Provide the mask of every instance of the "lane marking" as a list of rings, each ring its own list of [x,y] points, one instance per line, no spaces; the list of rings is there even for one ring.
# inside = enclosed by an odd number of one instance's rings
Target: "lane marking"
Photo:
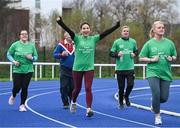
[[[28,102],[32,99],[37,97],[40,96],[48,94],[56,93],[59,91],[50,91],[52,92],[48,92],[39,94],[32,96],[26,100],[25,104],[28,109],[34,113],[42,117],[57,123],[64,125],[69,127],[76,128],[75,126],[59,121],[50,117],[44,115],[34,110],[30,107],[28,106]],[[158,128],[156,126],[143,123],[134,121],[133,120],[129,120],[124,118],[122,118],[108,114],[96,111],[94,111],[95,113],[105,116],[112,118],[121,120],[132,123],[141,125],[150,127],[154,127]],[[94,92],[98,92],[102,91],[100,92],[105,91],[112,90],[115,88],[110,88],[112,89],[103,89],[92,91]],[[79,104],[76,105],[84,109],[85,109],[87,108]],[[84,95],[86,93],[84,92],[82,93],[80,93],[80,95]]]
[[[180,117],[180,113],[171,111],[163,110],[161,108],[160,113],[162,113],[168,115],[179,117]],[[136,107],[136,108],[146,110],[151,111],[151,107],[146,106],[134,103],[131,103],[131,106]],[[133,89],[133,91],[137,91],[142,90],[150,89],[150,87],[145,87],[143,88],[142,86],[141,88],[137,88]],[[139,95],[131,96],[130,98],[138,97],[152,95],[150,94],[145,94],[143,95]],[[180,85],[171,85],[170,88],[173,88],[180,87]],[[118,92],[116,92],[114,96],[115,99],[118,100]]]
[[[30,101],[30,100],[39,96],[40,96],[53,93],[58,92],[60,91],[49,91],[51,92],[42,93],[32,96],[26,100],[25,105],[30,111],[42,117],[57,123],[68,127],[75,128],[77,128],[75,126],[62,122],[49,117],[37,112],[38,111],[33,110],[32,108],[28,106],[28,101]]]

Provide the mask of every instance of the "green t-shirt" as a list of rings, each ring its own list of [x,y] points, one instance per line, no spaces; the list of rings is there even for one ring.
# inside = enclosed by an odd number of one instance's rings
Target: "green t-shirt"
[[[91,36],[85,37],[82,35],[75,34],[74,42],[75,44],[75,57],[73,66],[73,70],[76,71],[85,71],[94,70],[94,59],[95,49],[96,43],[100,40],[100,36],[98,35]]]
[[[177,53],[173,42],[170,40],[166,38],[164,38],[159,41],[158,41],[153,38],[146,42],[141,51],[139,55],[139,57],[146,57],[151,58],[155,56],[159,56],[159,60],[158,62],[150,63],[147,64],[146,75],[147,78],[152,77],[158,77],[164,80],[171,81],[172,81],[171,63],[165,58],[168,56],[177,56]]]
[[[13,43],[10,47],[8,51],[12,56],[14,59],[15,60],[19,62],[21,64],[18,66],[13,65],[13,73],[23,73],[34,72],[33,65],[33,61],[30,60],[25,57],[26,54],[32,54],[32,56],[34,56],[38,57],[37,50],[36,52],[35,44],[31,42],[25,43],[24,43],[20,41],[17,41]]]
[[[134,59],[135,58],[131,57],[131,53],[137,50],[137,48],[136,41],[134,39],[130,38],[128,39],[130,40],[123,40],[122,38],[118,38],[120,39],[115,40],[111,49],[112,52],[117,52],[118,54],[121,50],[123,52],[123,56],[121,57],[116,58],[116,70],[133,70],[134,68]]]

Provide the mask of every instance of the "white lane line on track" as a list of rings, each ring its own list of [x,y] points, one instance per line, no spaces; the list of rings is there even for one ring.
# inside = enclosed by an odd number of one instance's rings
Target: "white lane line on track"
[[[40,113],[39,113],[31,108],[31,107],[28,106],[28,101],[39,96],[40,96],[44,95],[59,92],[57,91],[50,91],[52,92],[48,92],[35,95],[31,97],[26,100],[25,104],[29,110],[38,115],[42,117],[52,121],[66,126],[75,128],[75,126],[59,121],[50,117],[44,115]],[[141,122],[137,122],[132,120],[127,120],[129,119],[122,118],[108,114],[96,111],[94,111],[95,113],[108,117],[116,119],[121,120],[132,123],[148,127],[154,127],[158,128],[156,126],[147,124]],[[100,92],[105,91],[112,90],[112,88],[110,89],[102,89],[94,91],[92,92],[98,92],[102,91]],[[85,107],[79,104],[77,104],[78,106],[84,109],[86,109]],[[86,93],[84,92],[85,93],[80,93],[80,95],[84,95]]]
[[[48,92],[39,94],[32,96],[26,100],[25,104],[28,109],[32,112],[42,117],[57,123],[68,127],[75,128],[77,128],[75,126],[62,122],[49,117],[37,112],[38,111],[33,110],[32,108],[28,106],[28,101],[39,96],[40,96],[53,93],[58,92],[60,91],[50,91],[52,92]]]
[[[180,113],[171,111],[164,110],[160,110],[160,114],[161,113],[168,115],[179,117],[180,117]],[[151,107],[146,106],[138,104],[132,103],[131,102],[131,106],[135,107],[139,109],[142,109],[151,111]],[[145,88],[142,87],[140,88],[136,88],[132,90],[136,91],[150,89],[150,87],[143,87]],[[152,94],[141,94],[143,95],[137,95],[129,97],[131,98],[140,97],[144,96],[142,97],[147,96]],[[172,85],[169,87],[173,88],[180,87],[180,85]],[[115,99],[118,100],[118,92],[116,92],[114,96]]]
[[[6,93],[1,93],[0,96],[3,95],[11,94],[13,92],[4,92]]]
[[[148,127],[154,127],[159,128],[153,125],[147,124],[144,123],[131,120],[119,117],[104,113],[97,111],[96,112],[93,108],[93,112],[104,116],[110,117],[116,119],[122,120],[128,122],[141,125]],[[113,89],[100,89],[102,90],[98,90],[92,91],[96,93],[97,92],[106,91],[111,90]],[[87,108],[79,104],[77,104],[78,106],[84,109],[88,109]],[[86,92],[82,93],[79,95],[84,95],[85,93]]]

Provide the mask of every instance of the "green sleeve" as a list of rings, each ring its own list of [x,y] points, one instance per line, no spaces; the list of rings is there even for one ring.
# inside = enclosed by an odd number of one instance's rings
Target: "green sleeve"
[[[139,57],[149,57],[149,56],[148,52],[149,54],[148,47],[148,42],[147,44],[146,42],[141,50],[140,55],[139,53]]]
[[[117,48],[116,50],[116,41],[114,41],[114,42],[111,49],[112,52],[116,52]]]
[[[75,33],[74,41],[75,45],[78,39],[78,36],[80,35],[76,34]]]
[[[98,34],[93,36],[96,43],[99,42],[100,38],[100,35]]]
[[[172,43],[171,52],[171,56],[177,56],[177,53],[174,43]]]

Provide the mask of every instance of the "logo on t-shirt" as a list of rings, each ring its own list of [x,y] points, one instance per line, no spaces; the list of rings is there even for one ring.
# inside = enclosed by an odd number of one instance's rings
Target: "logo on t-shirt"
[[[155,47],[152,47],[151,50],[153,53],[158,51],[159,50]]]

